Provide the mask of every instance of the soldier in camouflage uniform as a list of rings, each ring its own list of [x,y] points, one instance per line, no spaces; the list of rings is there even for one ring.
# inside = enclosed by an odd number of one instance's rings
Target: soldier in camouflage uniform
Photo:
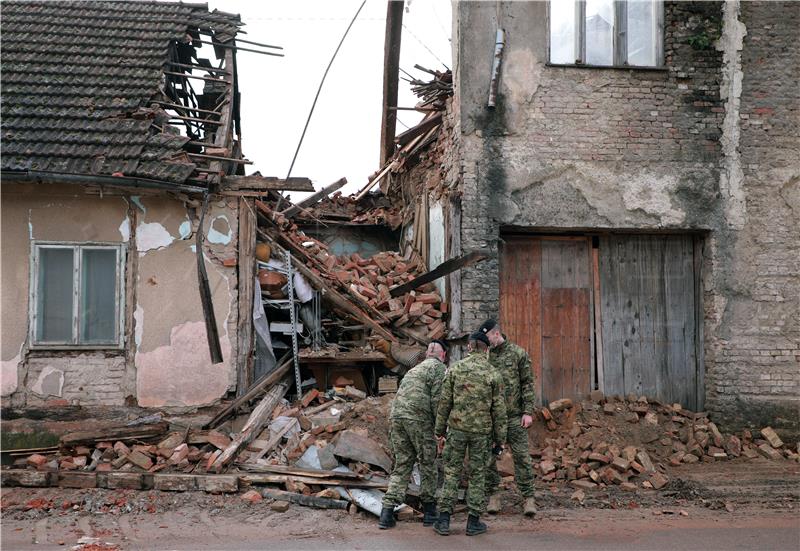
[[[446,369],[445,363],[447,346],[444,341],[436,340],[429,344],[426,354],[426,359],[407,372],[402,380],[390,412],[390,441],[395,457],[395,464],[390,479],[388,490],[383,499],[379,528],[386,529],[395,526],[394,507],[403,503],[410,476],[415,462],[419,465],[421,477],[420,496],[424,512],[423,524],[430,527],[436,519],[435,493],[437,480],[436,457],[436,442],[433,429],[441,389]]]
[[[489,359],[492,364],[499,372],[503,379],[508,419],[508,431],[505,439],[511,449],[515,470],[515,481],[519,491],[525,499],[523,510],[525,515],[532,516],[536,514],[532,467],[529,449],[527,428],[533,423],[532,413],[535,407],[535,393],[534,380],[529,357],[525,350],[506,339],[495,320],[490,319],[484,322],[479,330],[486,335],[491,344]],[[500,496],[497,492],[501,481],[496,464],[496,456],[491,456],[486,478],[486,492],[490,497],[487,511],[491,513],[499,512],[501,508]]]
[[[468,342],[470,353],[466,358],[450,367],[445,378],[436,418],[435,433],[440,440],[444,440],[444,482],[439,502],[439,518],[433,526],[439,535],[449,535],[450,516],[452,512],[464,463],[465,455],[469,455],[469,476],[467,496],[467,504],[469,512],[466,535],[475,535],[485,532],[487,528],[479,519],[485,508],[485,472],[492,443],[502,446],[507,431],[504,395],[500,376],[490,365],[487,355],[489,341],[485,335],[476,332],[471,335]]]

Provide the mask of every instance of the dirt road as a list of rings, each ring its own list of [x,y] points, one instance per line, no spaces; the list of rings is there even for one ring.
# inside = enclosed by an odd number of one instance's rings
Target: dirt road
[[[83,536],[114,545],[105,549],[249,550],[262,549],[298,550],[351,549],[548,549],[609,549],[728,550],[739,549],[800,550],[800,466],[789,462],[756,461],[748,463],[729,462],[674,469],[671,486],[665,491],[628,493],[611,490],[588,493],[582,504],[571,498],[572,489],[555,486],[537,487],[541,511],[534,521],[519,515],[519,498],[509,491],[502,515],[486,517],[491,531],[480,537],[464,536],[465,513],[455,515],[450,538],[438,536],[419,522],[401,522],[395,530],[378,531],[375,518],[371,514],[316,510],[293,505],[284,513],[272,511],[267,500],[251,505],[238,495],[125,491],[6,488],[2,495],[2,549],[72,549]]]

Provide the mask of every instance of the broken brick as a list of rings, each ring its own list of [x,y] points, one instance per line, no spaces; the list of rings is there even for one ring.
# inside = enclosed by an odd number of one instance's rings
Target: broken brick
[[[773,448],[780,448],[783,446],[783,442],[774,430],[770,427],[766,427],[761,430],[761,434],[769,443]]]
[[[255,490],[250,490],[241,495],[241,499],[242,499],[252,504],[258,503],[264,499],[259,492]]]
[[[650,484],[652,484],[653,488],[657,490],[662,488],[669,482],[669,478],[665,475],[659,472],[655,472],[649,479]]]
[[[154,465],[151,459],[142,453],[134,450],[129,453],[126,457],[127,461],[131,463],[144,470],[150,469]]]
[[[40,454],[33,454],[27,458],[26,463],[30,466],[37,468],[37,469],[43,466],[48,462],[48,458]]]
[[[768,443],[762,443],[757,449],[759,453],[768,459],[775,460],[782,459],[781,453]]]

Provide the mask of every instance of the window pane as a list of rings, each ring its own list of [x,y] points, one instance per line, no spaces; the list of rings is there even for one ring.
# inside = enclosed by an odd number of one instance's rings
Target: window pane
[[[575,47],[576,40],[575,33],[576,3],[571,0],[554,0],[550,2],[550,62],[554,63],[571,64],[575,63],[577,58]]]
[[[654,66],[658,65],[656,42],[657,33],[656,28],[657,21],[656,14],[656,3],[651,0],[629,0],[627,8],[627,42],[628,64],[635,66]]]
[[[117,294],[116,290],[117,280],[117,251],[113,249],[82,249],[82,271],[80,315],[80,344],[116,342],[117,338]]]
[[[612,0],[586,0],[586,7],[585,23],[586,35],[585,40],[586,54],[586,63],[593,65],[613,65],[614,6]]]
[[[73,250],[69,248],[39,248],[39,262],[38,285],[36,300],[37,310],[36,341],[41,342],[72,343],[73,297]]]

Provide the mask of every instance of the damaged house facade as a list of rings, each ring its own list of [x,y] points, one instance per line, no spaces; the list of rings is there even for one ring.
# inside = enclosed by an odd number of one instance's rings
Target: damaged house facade
[[[210,405],[237,387],[239,300],[237,255],[243,194],[248,181],[237,180],[244,166],[239,135],[239,95],[236,83],[236,50],[232,45],[241,24],[237,15],[209,11],[205,5],[143,2],[5,2],[3,6],[2,199],[2,398],[5,407],[36,407],[44,405],[184,407]],[[198,288],[198,268],[208,282]],[[252,309],[252,295],[241,306]]]
[[[797,29],[800,22],[800,5],[789,2],[607,2],[460,2],[453,5],[454,95],[445,117],[435,159],[403,174],[393,185],[406,190],[436,190],[421,194],[430,234],[446,234],[439,248],[448,258],[473,250],[488,250],[488,260],[448,277],[452,335],[474,329],[487,317],[498,317],[509,337],[530,351],[542,403],[565,397],[581,397],[598,388],[608,395],[643,395],[698,411],[706,410],[727,427],[766,424],[797,431],[800,388],[800,162]]]

